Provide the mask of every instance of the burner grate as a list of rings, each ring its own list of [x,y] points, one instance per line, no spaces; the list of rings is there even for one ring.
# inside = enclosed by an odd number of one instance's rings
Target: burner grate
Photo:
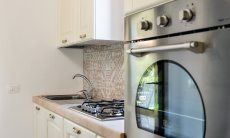
[[[124,117],[124,100],[113,100],[109,101],[105,100],[96,101],[90,100],[92,101],[86,101],[81,105],[72,107],[70,108],[81,112],[94,117],[101,120],[108,120],[123,119]]]

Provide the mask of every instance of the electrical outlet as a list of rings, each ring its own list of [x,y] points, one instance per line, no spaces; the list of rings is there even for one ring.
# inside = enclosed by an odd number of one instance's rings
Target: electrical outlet
[[[16,84],[10,84],[7,86],[7,90],[9,94],[16,94],[20,92],[20,85]]]

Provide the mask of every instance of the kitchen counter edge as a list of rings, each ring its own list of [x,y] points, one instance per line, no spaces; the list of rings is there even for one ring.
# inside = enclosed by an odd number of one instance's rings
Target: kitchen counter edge
[[[87,129],[96,133],[104,138],[125,138],[124,127],[124,120],[106,121],[100,121],[72,110],[67,108],[64,106],[53,101],[46,99],[41,96],[34,96],[33,99],[33,103],[34,103],[43,107],[63,117],[64,118],[69,120]]]

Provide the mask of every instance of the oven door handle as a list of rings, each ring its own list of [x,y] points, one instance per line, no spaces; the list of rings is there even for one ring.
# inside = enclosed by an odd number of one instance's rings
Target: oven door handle
[[[151,52],[153,53],[165,51],[176,50],[190,50],[196,53],[203,53],[205,50],[205,44],[202,42],[191,41],[191,42],[176,44],[167,45],[157,46],[141,48],[134,48],[127,50],[127,53],[132,54],[147,53],[151,53]]]

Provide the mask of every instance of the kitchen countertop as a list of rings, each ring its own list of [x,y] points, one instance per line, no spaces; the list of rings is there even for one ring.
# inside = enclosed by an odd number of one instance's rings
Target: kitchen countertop
[[[84,101],[82,100],[67,100],[61,101],[49,100],[40,96],[36,96],[34,97],[33,98],[33,102],[57,114],[77,124],[90,130],[103,137],[104,138],[123,138],[125,137],[124,130],[124,120],[104,121],[97,120],[91,117],[84,115],[83,114],[72,110],[68,108],[74,104],[80,104]]]

